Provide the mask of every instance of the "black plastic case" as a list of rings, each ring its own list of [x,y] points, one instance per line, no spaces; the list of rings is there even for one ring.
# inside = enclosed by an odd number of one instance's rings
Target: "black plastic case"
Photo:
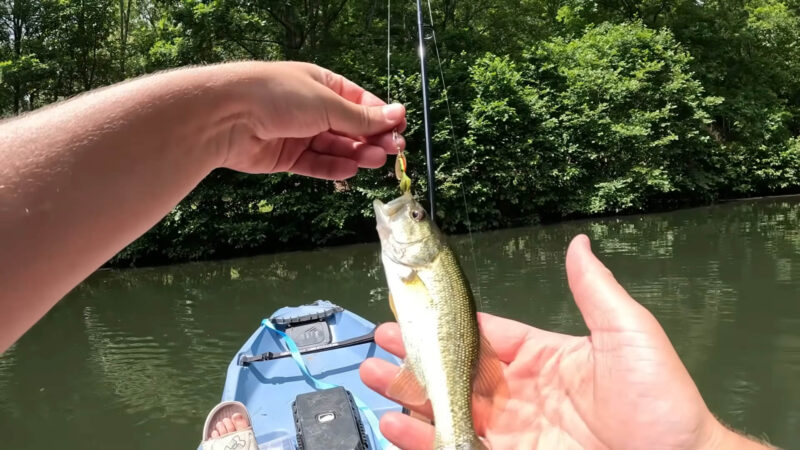
[[[292,406],[297,434],[297,441],[300,450],[365,450],[369,448],[361,419],[351,394],[341,386],[336,388],[301,394],[297,396]]]

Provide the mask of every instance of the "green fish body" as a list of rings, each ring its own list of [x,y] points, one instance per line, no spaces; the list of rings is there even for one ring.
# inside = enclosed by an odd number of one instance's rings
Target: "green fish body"
[[[433,409],[436,432],[435,448],[451,450],[486,449],[474,431],[471,411],[473,382],[494,382],[502,373],[498,364],[484,376],[479,375],[479,360],[483,345],[477,321],[475,302],[470,287],[455,255],[445,242],[444,237],[422,207],[408,193],[386,204],[376,200],[374,204],[382,249],[382,260],[391,294],[393,311],[400,326],[407,355],[401,372],[390,387],[388,394],[412,404],[421,404],[429,397]]]

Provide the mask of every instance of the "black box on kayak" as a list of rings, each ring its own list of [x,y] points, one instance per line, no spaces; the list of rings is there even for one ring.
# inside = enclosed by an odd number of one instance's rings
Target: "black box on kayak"
[[[342,387],[329,389],[298,395],[292,405],[297,437],[298,446],[300,450],[365,450],[369,448],[363,425],[357,408],[350,393]]]

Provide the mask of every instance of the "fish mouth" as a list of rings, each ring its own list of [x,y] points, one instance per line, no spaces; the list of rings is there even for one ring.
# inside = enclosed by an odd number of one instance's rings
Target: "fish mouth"
[[[381,240],[387,239],[391,234],[391,229],[390,222],[392,217],[410,201],[413,201],[413,197],[411,196],[410,192],[406,192],[401,196],[387,203],[384,203],[377,199],[373,201],[373,207],[375,211],[378,232]]]
[[[377,220],[379,224],[388,224],[392,216],[396,214],[399,210],[409,202],[414,200],[410,193],[406,192],[405,194],[385,204],[377,199],[373,201],[373,205],[376,215]]]
[[[385,211],[386,205],[381,201],[377,199],[373,201],[373,205],[375,212],[377,224],[376,228],[378,232],[380,240],[384,241],[389,238],[390,234],[390,230],[388,222],[389,219],[387,214]]]

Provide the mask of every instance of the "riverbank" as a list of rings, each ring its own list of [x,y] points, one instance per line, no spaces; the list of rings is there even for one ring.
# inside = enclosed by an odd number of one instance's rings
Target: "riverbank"
[[[142,239],[144,243],[137,241],[102,267],[107,268],[154,267],[186,262],[221,260],[295,251],[304,251],[378,241],[373,222],[370,218],[362,221],[356,229],[345,235],[333,237],[324,244],[315,244],[311,241],[299,242],[277,242],[272,245],[250,246],[241,245],[237,251],[208,252],[200,257],[167,257],[179,253],[173,248],[150,248],[148,252],[143,249],[143,245],[152,245],[146,234]],[[613,217],[626,217],[666,213],[728,203],[800,198],[800,192],[796,193],[719,199],[712,202],[675,205],[655,209],[648,211],[635,211],[619,214],[609,213],[566,217],[559,220],[536,220],[529,223],[515,223],[508,226],[494,228],[472,229],[473,233],[511,229],[539,224],[548,225],[593,219]],[[453,236],[467,234],[468,230],[447,233]],[[137,258],[137,252],[146,256]]]

